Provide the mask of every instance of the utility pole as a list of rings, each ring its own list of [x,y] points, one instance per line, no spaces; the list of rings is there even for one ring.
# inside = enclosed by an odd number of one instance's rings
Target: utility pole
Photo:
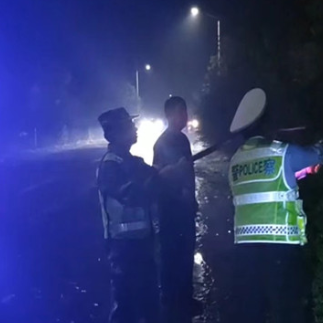
[[[217,20],[217,59],[218,71],[218,75],[222,74],[221,73],[221,35],[220,20]]]
[[[139,94],[139,72],[140,71],[136,70],[136,93],[138,101],[140,97]]]
[[[34,131],[34,148],[37,149],[38,147],[38,140],[37,129],[35,126]]]

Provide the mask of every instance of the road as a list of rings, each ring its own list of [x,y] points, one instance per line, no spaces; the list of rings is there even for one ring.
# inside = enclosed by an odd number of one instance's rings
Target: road
[[[43,154],[25,158],[3,160],[0,164],[1,192],[0,209],[1,213],[0,240],[0,322],[5,323],[50,323],[58,322],[75,323],[105,323],[109,304],[108,270],[103,246],[102,227],[95,180],[96,165],[105,150],[101,148],[89,148]],[[228,164],[226,158],[220,154],[215,154],[196,163],[197,185],[197,194],[200,207],[197,222],[198,231],[195,275],[196,294],[205,304],[205,314],[195,322],[226,322],[230,311],[230,301],[233,240],[232,235],[232,208],[226,174]]]

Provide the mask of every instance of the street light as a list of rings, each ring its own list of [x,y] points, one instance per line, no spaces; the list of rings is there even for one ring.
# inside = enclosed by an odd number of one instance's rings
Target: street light
[[[194,18],[195,17],[199,14],[199,9],[196,7],[192,7],[191,10],[191,14]]]
[[[139,86],[139,71],[140,70],[136,69],[136,94],[138,101],[138,112],[140,112],[140,105],[139,101],[140,97]],[[150,71],[152,68],[150,64],[146,64],[144,67],[144,68],[146,71]]]
[[[139,91],[139,71],[137,68],[136,73],[136,92],[138,100],[140,98]],[[150,64],[146,64],[145,66],[145,70],[148,71],[152,70],[150,69],[152,68]]]
[[[208,13],[206,13],[204,14],[217,22],[217,33],[216,31],[217,37],[217,58],[218,68],[218,72],[220,75],[220,70],[221,52],[221,31],[220,20],[216,17],[215,16]],[[194,17],[198,16],[200,13],[200,11],[198,7],[192,7],[191,10],[191,16]]]

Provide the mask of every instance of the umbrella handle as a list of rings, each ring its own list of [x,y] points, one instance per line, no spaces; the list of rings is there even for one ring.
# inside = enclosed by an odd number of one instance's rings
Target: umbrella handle
[[[192,158],[193,162],[194,162],[204,157],[209,155],[217,150],[218,150],[218,149],[220,145],[218,144],[214,144],[216,145],[213,145],[208,148],[203,150],[192,156]]]
[[[220,142],[209,147],[203,150],[192,156],[192,158],[193,162],[194,162],[209,155],[214,152],[218,150],[223,146],[231,142],[234,137],[231,137],[231,138],[225,141]]]
[[[264,111],[265,106],[266,102],[266,97],[265,92],[261,89],[257,88],[251,90],[246,93],[240,102],[235,114],[231,122],[230,129],[231,134],[237,134],[260,118]],[[229,140],[216,144],[196,154],[192,157],[193,162],[198,160],[212,153]],[[251,110],[255,115],[250,119],[250,107],[252,108]],[[247,116],[247,118],[244,117]]]

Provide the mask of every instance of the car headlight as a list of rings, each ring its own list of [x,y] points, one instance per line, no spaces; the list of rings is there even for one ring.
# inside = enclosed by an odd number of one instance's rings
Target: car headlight
[[[194,120],[190,120],[187,125],[189,129],[193,129],[195,130],[199,128],[199,121],[196,119],[192,119]]]
[[[199,121],[197,119],[193,119],[191,122],[191,126],[195,129],[199,127]]]
[[[132,148],[132,153],[139,156],[143,157],[147,164],[151,164],[153,156],[153,147],[155,143],[158,138],[162,133],[165,128],[165,125],[162,119],[143,119],[137,124],[138,132],[138,137],[137,142]]]

